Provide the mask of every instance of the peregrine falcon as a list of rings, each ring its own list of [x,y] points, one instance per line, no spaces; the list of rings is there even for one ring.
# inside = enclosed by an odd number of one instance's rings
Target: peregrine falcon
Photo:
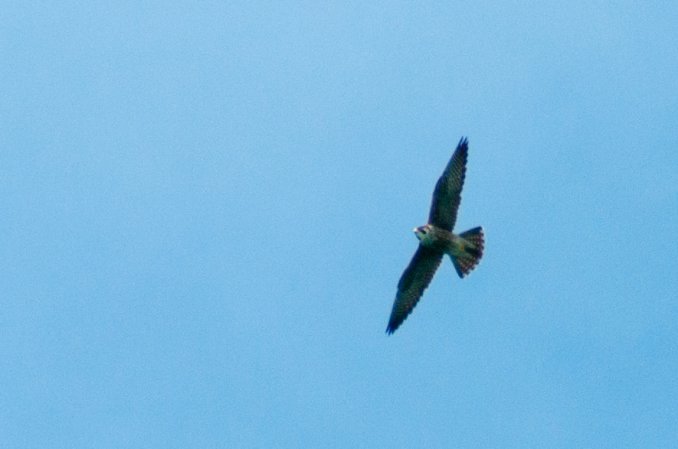
[[[482,227],[476,227],[457,235],[452,232],[455,223],[465,176],[468,148],[467,138],[462,138],[443,173],[437,182],[432,199],[428,223],[413,230],[419,241],[419,245],[412,259],[402,275],[398,284],[398,289],[386,331],[387,335],[394,333],[412,311],[432,279],[445,254],[449,256],[460,279],[470,273],[480,261],[484,248],[484,236]]]

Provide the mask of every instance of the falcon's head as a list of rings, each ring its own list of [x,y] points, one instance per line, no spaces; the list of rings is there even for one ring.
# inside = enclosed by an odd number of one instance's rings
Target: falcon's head
[[[431,239],[432,235],[432,226],[429,224],[422,226],[413,229],[413,231],[418,239],[418,240],[423,241],[425,241]]]

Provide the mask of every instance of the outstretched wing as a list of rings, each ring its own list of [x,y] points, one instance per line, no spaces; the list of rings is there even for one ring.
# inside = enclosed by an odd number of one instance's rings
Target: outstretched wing
[[[437,182],[433,195],[429,218],[429,222],[437,227],[447,230],[451,232],[455,223],[465,176],[468,148],[468,142],[466,138],[462,138],[459,143],[453,155],[443,173]]]
[[[424,291],[428,286],[442,260],[443,253],[423,246],[419,246],[408,266],[405,270],[399,282],[397,294],[386,331],[388,334],[392,334],[402,323],[412,311],[421,297]]]

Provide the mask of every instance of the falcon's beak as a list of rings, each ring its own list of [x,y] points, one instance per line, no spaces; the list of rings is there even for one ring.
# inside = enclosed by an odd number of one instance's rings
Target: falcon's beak
[[[417,234],[418,230],[418,228],[416,227],[412,229],[412,232],[416,234]]]

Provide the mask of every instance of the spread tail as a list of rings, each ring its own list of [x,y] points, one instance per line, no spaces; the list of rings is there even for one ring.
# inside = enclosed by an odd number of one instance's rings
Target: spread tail
[[[454,266],[460,278],[462,278],[469,274],[478,264],[483,254],[484,246],[484,236],[482,227],[475,227],[458,235],[463,239],[462,246],[462,251],[460,255],[452,256],[451,258]]]

